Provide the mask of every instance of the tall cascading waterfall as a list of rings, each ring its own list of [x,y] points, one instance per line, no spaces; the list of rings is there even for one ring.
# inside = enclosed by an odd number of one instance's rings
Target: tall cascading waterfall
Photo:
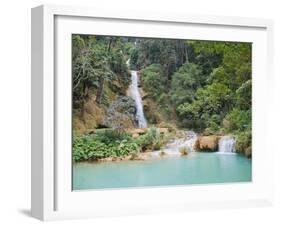
[[[141,96],[138,85],[138,76],[137,71],[131,71],[131,84],[129,88],[129,95],[135,100],[136,110],[136,118],[138,122],[138,127],[141,128],[146,128],[147,126],[147,121],[145,117],[143,109],[143,105]]]
[[[220,138],[219,143],[219,152],[224,153],[235,153],[236,151],[235,146],[236,142],[235,139],[232,138],[228,136],[222,136],[224,137]]]

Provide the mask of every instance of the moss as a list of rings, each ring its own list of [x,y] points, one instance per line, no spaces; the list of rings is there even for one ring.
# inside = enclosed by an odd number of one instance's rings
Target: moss
[[[81,111],[74,111],[73,114],[73,129],[75,133],[80,134],[84,134],[95,130],[98,126],[103,124],[104,117],[105,115],[105,111],[102,107],[97,105],[95,101],[95,95],[92,94],[88,100],[85,104],[84,109],[83,109],[81,114]]]

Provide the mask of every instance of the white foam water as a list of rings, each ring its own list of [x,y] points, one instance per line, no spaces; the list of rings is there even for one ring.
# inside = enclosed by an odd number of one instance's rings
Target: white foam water
[[[236,153],[236,151],[235,147],[236,143],[235,139],[229,136],[222,136],[224,137],[220,138],[219,143],[219,153]]]
[[[136,112],[136,118],[138,122],[138,127],[141,128],[147,128],[147,121],[145,117],[143,109],[143,105],[141,95],[138,86],[138,78],[137,71],[131,71],[131,84],[129,88],[129,95],[135,100]]]
[[[150,154],[154,157],[158,157],[160,156],[163,151],[165,155],[170,156],[181,156],[182,154],[180,151],[180,149],[185,147],[190,151],[194,151],[193,147],[197,139],[197,134],[192,131],[187,131],[186,133],[185,131],[185,136],[186,137],[173,140],[166,145],[166,147],[161,150],[157,151],[154,151]]]

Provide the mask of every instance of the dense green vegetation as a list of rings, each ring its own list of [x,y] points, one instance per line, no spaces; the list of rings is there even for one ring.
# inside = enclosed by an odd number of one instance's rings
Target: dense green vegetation
[[[113,157],[120,157],[139,152],[140,147],[135,143],[129,135],[125,134],[121,134],[114,130],[104,130],[92,135],[86,135],[74,137],[73,146],[74,151],[73,153],[73,157],[75,161],[91,160],[97,160],[102,158]]]
[[[157,106],[157,109],[151,107],[147,109],[151,123],[155,123],[159,115],[150,115],[154,112],[161,113],[162,119],[175,122],[178,127],[189,128],[196,130],[205,134],[222,134],[229,133],[237,136],[237,146],[239,151],[243,152],[243,150],[251,145],[251,45],[247,43],[215,42],[203,41],[192,41],[164,40],[151,39],[142,42],[141,40],[134,51],[134,57],[133,66],[140,70],[142,75],[143,88],[147,93],[146,100],[150,106]],[[151,104],[152,100],[156,105]]]
[[[116,158],[130,155],[134,156],[140,152],[149,149],[159,150],[167,141],[166,136],[159,133],[159,129],[153,127],[148,130],[146,134],[140,136],[136,139],[132,138],[129,134],[123,132],[121,133],[116,130],[112,129],[103,129],[98,131],[94,134],[90,135],[86,135],[74,136],[73,145],[73,157],[74,161],[83,161],[88,160],[92,161],[110,157]]]
[[[72,40],[73,109],[73,127],[75,135],[73,141],[73,156],[75,161],[94,160],[110,157],[121,157],[147,150],[159,149],[167,142],[167,138],[155,128],[151,128],[147,133],[136,138],[126,133],[126,129],[134,127],[135,121],[130,119],[135,110],[123,110],[131,100],[122,98],[126,96],[130,81],[130,70],[136,70],[140,72],[141,84],[144,92],[143,101],[145,114],[150,126],[161,127],[165,121],[172,128],[186,128],[206,135],[217,134],[221,135],[231,134],[237,138],[237,150],[243,152],[251,148],[251,44],[246,43],[151,39],[79,35],[73,35]],[[118,126],[108,126],[107,121],[119,121]],[[106,118],[111,106],[116,106],[111,111],[110,120]],[[108,127],[112,129],[99,130]],[[121,109],[119,113],[116,109]]]
[[[92,98],[92,108],[97,108],[102,115],[106,109],[118,95],[125,95],[126,90],[130,82],[130,74],[126,62],[129,57],[129,51],[133,45],[126,38],[78,35],[73,35],[72,40],[72,65],[73,87],[73,106],[74,114],[85,124],[87,124],[87,108],[86,103]],[[98,126],[96,122],[93,126]],[[94,117],[92,120],[98,120]]]

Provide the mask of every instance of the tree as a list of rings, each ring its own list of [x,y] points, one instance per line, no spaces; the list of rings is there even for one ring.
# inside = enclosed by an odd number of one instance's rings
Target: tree
[[[200,86],[201,88],[202,76],[201,71],[198,67],[198,66],[192,63],[186,63],[176,72],[172,75],[171,89],[170,93],[172,104],[173,102],[176,107],[181,104],[186,103],[191,103],[195,98],[196,91]]]
[[[103,76],[99,76],[99,84],[97,92],[96,99],[97,104],[101,104],[101,100],[103,93],[104,85],[104,81],[105,81],[107,77],[105,73]],[[110,37],[108,43],[106,54],[107,55],[111,54],[110,53],[112,44],[115,42],[115,37]],[[107,61],[106,63],[108,63]]]
[[[162,68],[160,64],[151,64],[151,65],[142,70],[141,71],[141,77],[144,89],[152,99],[157,100],[157,99],[165,90],[165,79],[163,73]]]
[[[197,90],[196,95],[196,99],[190,103],[186,103],[179,105],[177,109],[181,117],[193,121],[197,120],[196,124],[200,125],[201,129],[208,127],[217,128],[217,124],[221,124],[222,120],[227,112],[231,109],[233,102],[233,98],[231,94],[231,90],[223,84],[217,83],[213,83]]]

